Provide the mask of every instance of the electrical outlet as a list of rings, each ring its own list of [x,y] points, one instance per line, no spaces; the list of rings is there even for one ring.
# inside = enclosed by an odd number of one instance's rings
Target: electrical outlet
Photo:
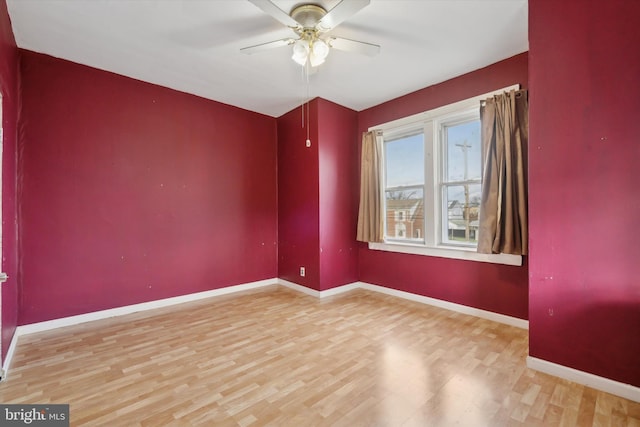
[[[300,275],[301,277],[305,277],[305,272],[306,274],[305,267],[300,267]]]

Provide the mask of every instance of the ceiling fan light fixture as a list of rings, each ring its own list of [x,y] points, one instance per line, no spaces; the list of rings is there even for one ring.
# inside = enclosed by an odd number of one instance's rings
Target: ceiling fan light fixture
[[[320,39],[316,39],[313,43],[311,50],[313,55],[314,56],[324,61],[326,58],[329,52],[329,48],[328,44],[324,41]]]
[[[309,57],[309,60],[311,67],[315,67],[321,65],[323,62],[324,64],[325,59],[317,56],[312,53],[314,52],[312,52]]]
[[[339,3],[329,11],[318,5],[311,3],[304,3],[293,7],[292,11],[288,14],[273,2],[278,0],[247,0],[296,33],[299,39],[288,38],[260,44],[241,49],[243,53],[249,54],[276,47],[293,45],[292,58],[298,65],[315,67],[321,65],[333,48],[344,51],[362,53],[369,56],[375,55],[380,51],[380,46],[369,43],[329,36],[320,40],[320,36],[329,31],[369,4],[371,0],[351,0],[347,1],[331,0]]]
[[[325,62],[325,58],[315,55],[312,51],[309,57],[309,60],[311,67],[316,67],[324,63]]]
[[[307,60],[310,51],[309,44],[306,40],[301,39],[296,41],[293,45],[293,52],[292,59],[297,63],[302,66],[304,66]]]

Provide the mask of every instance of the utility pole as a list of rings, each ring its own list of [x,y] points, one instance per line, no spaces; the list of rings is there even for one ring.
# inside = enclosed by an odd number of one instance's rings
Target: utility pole
[[[464,182],[465,205],[464,209],[465,215],[465,240],[469,241],[470,237],[470,213],[469,209],[470,197],[469,191],[468,176],[468,151],[472,146],[468,144],[466,138],[462,144],[456,144],[456,146],[460,147],[462,150],[464,158]]]

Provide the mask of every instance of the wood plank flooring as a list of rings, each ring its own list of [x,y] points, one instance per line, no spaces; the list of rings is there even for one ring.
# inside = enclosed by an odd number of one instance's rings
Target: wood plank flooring
[[[640,426],[640,404],[525,368],[528,343],[526,330],[362,290],[359,290],[322,301],[275,285],[255,291],[220,297],[20,337],[8,379],[0,384],[0,403],[69,403],[72,426],[454,426]]]

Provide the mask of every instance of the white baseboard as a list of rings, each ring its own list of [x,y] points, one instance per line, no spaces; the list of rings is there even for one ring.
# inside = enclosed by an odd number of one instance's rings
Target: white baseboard
[[[449,302],[367,283],[363,282],[354,282],[323,291],[319,291],[282,279],[274,278],[174,297],[120,307],[24,325],[17,327],[14,337],[92,321],[134,313],[212,297],[254,289],[270,285],[278,284],[317,298],[323,298],[337,295],[360,288],[426,304],[526,329],[529,323],[525,320]]]
[[[15,335],[20,336],[78,324],[86,322],[124,315],[193,301],[243,291],[249,290],[271,285],[277,285],[278,279],[274,278],[259,281],[236,285],[195,293],[158,300],[109,309],[78,315],[20,326],[16,330]]]
[[[322,291],[318,291],[293,282],[282,279],[278,279],[278,283],[281,285],[296,291],[318,298],[324,298],[341,294],[359,288],[360,286],[359,282],[350,283],[326,290]]]
[[[317,291],[295,283],[278,278],[278,283],[289,288],[318,298],[322,298],[336,295],[357,289],[363,289],[405,299],[465,314],[474,316],[524,329],[528,329],[528,321],[514,317],[488,311],[446,301],[388,288],[363,282],[354,282],[323,291]]]
[[[453,311],[482,318],[504,324],[524,329],[528,329],[529,325],[527,320],[522,319],[497,313],[472,307],[411,293],[388,288],[363,282],[358,282],[358,287],[364,289],[389,295]]]
[[[321,298],[321,293],[318,291],[293,282],[282,279],[278,279],[277,282],[281,285],[301,293],[318,298]]]
[[[17,345],[18,338],[18,334],[14,332],[11,342],[4,359],[2,369],[4,374],[0,380],[3,381],[6,379],[9,372],[9,368]]]
[[[562,365],[557,364],[541,359],[530,356],[527,356],[526,363],[528,368],[561,378],[599,390],[631,400],[636,402],[640,402],[640,387],[637,387],[602,377],[586,372],[578,370]]]
[[[320,292],[320,297],[323,298],[334,296],[348,292],[356,289],[361,288],[359,281],[343,285],[326,290]]]

